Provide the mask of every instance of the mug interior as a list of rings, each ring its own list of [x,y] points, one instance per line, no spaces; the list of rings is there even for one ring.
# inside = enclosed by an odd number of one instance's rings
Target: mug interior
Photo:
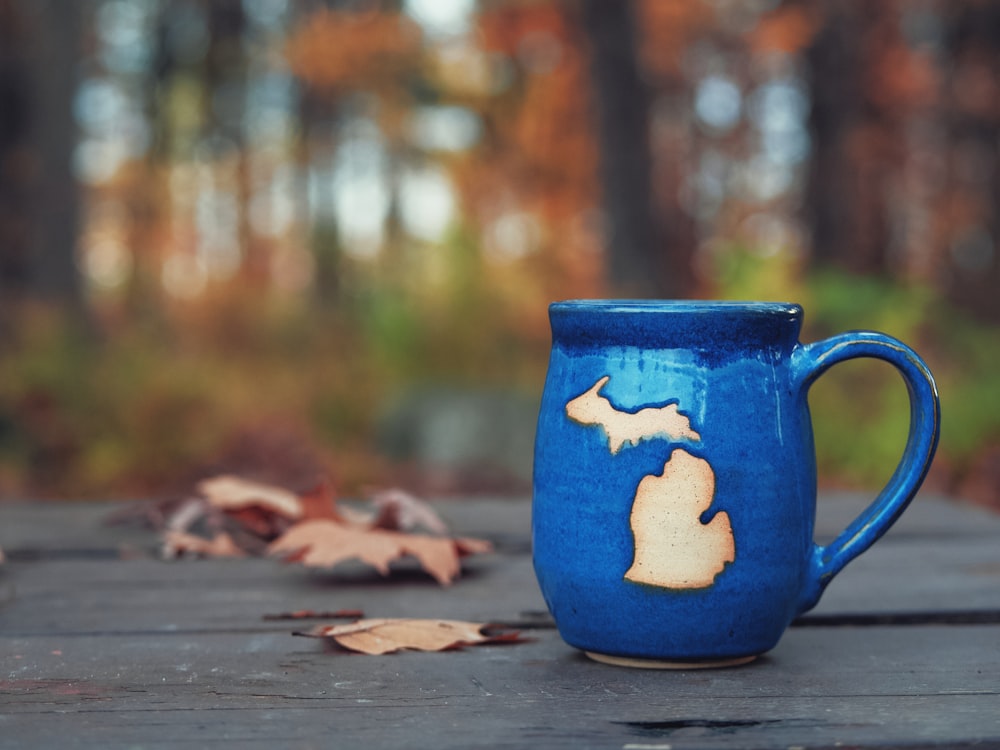
[[[554,342],[566,346],[631,346],[650,349],[689,348],[726,358],[737,352],[775,346],[787,350],[796,343],[803,319],[803,308],[796,303],[782,302],[741,301],[605,299],[582,299],[557,302],[550,305],[549,314]]]
[[[733,313],[787,316],[797,316],[802,314],[802,308],[798,303],[784,302],[755,301],[689,300],[631,299],[574,299],[552,303],[551,309],[583,312],[590,311],[605,313],[632,313],[641,314],[645,312],[700,313]]]

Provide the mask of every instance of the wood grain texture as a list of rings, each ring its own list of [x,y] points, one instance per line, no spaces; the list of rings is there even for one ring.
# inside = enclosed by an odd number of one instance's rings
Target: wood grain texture
[[[1000,613],[1000,519],[954,503],[919,498],[900,524],[835,580],[817,611],[818,626],[791,628],[774,650],[746,668],[664,673],[595,664],[562,642],[548,620],[532,574],[529,551],[529,506],[524,500],[442,503],[438,507],[460,533],[493,538],[499,552],[466,561],[467,574],[445,590],[414,565],[401,564],[389,580],[359,565],[321,573],[262,559],[161,562],[153,558],[118,560],[118,548],[151,549],[149,533],[100,525],[109,505],[0,505],[0,542],[12,560],[0,569],[0,748],[230,747],[499,748],[652,748],[927,747],[1000,747],[1000,623],[995,619],[978,625],[878,624],[878,613],[936,614],[971,610]],[[264,615],[303,609],[330,610],[362,609],[368,617],[428,617],[521,622],[534,641],[436,654],[407,653],[377,657],[328,652],[319,642],[290,635],[307,624],[263,620]],[[832,534],[863,506],[863,497],[844,495],[826,498],[819,534]],[[829,627],[853,612],[863,626]]]
[[[617,747],[668,742],[673,747],[768,747],[933,743],[1000,742],[1000,697],[996,677],[1000,668],[994,628],[904,628],[792,630],[773,652],[749,668],[708,672],[657,672],[609,667],[592,662],[563,644],[552,631],[539,632],[537,642],[442,654],[401,654],[392,658],[326,653],[312,641],[280,633],[217,633],[4,639],[1,747],[45,746],[60,736],[72,747],[109,747],[187,739],[221,746],[322,738],[330,730],[349,740],[344,747]]]

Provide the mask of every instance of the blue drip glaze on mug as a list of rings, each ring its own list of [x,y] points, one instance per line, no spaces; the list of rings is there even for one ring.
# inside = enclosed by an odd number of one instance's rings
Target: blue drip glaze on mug
[[[536,438],[532,527],[535,569],[544,597],[565,641],[584,650],[638,659],[719,660],[763,653],[774,646],[793,617],[813,605],[833,575],[885,531],[916,491],[937,445],[937,393],[927,368],[907,347],[881,333],[854,333],[806,347],[798,343],[803,311],[795,304],[609,300],[557,302],[550,307],[553,343]],[[914,418],[906,455],[897,474],[866,514],[826,549],[813,544],[816,485],[814,448],[806,395],[810,383],[834,362],[857,355],[885,358],[899,368],[911,391]],[[732,528],[734,555],[708,586],[653,585],[625,577],[640,554],[630,521],[640,482],[663,474],[675,451],[710,465],[715,487],[708,510],[698,515],[704,524],[721,513]],[[603,427],[568,418],[566,406],[604,378],[608,380],[597,393],[619,414],[674,404],[698,436],[697,440],[664,433],[624,444],[614,453]]]

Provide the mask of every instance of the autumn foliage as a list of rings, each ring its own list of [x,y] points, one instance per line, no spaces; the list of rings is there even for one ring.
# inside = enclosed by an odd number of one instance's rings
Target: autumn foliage
[[[352,12],[347,11],[321,10],[309,16],[288,40],[288,61],[294,72],[312,86],[332,92],[369,88],[398,80],[416,62],[419,52],[419,29],[400,15],[373,11]]]
[[[304,463],[278,450],[292,484],[307,485],[319,463],[353,496],[411,469],[382,454],[380,431],[388,406],[422,384],[539,394],[549,348],[546,307],[554,299],[626,295],[609,269],[634,266],[650,295],[796,300],[807,308],[807,339],[851,327],[879,328],[906,340],[926,356],[942,384],[945,418],[939,463],[943,490],[990,496],[1000,436],[997,377],[998,194],[997,8],[982,2],[873,3],[788,0],[778,3],[641,0],[619,3],[502,1],[477,3],[457,30],[442,32],[406,4],[224,3],[134,4],[134,48],[117,39],[113,2],[32,25],[12,3],[0,3],[0,173],[0,348],[0,496],[131,496],[170,493],[214,472],[242,472],[255,462],[238,449],[283,433],[320,460]],[[838,481],[878,485],[898,454],[904,407],[881,376],[836,374],[814,393],[820,469]],[[617,121],[597,80],[599,50],[612,50],[635,75],[609,89],[634,91],[637,138],[614,141],[606,125]],[[624,212],[650,228],[637,257],[655,263],[619,263]],[[35,48],[81,56],[60,65],[35,66]],[[594,25],[586,9],[614,7],[620,26]],[[640,165],[633,178],[608,186],[608,165]],[[849,439],[863,416],[872,415],[873,446]],[[54,228],[77,235],[54,248],[38,245]],[[484,487],[452,476],[444,484],[461,493]],[[64,180],[44,164],[63,153]]]

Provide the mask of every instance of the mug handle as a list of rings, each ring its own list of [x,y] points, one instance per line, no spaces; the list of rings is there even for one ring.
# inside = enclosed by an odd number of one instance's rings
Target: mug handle
[[[926,364],[912,349],[893,337],[873,331],[851,331],[818,342],[797,346],[791,356],[792,376],[803,400],[814,381],[833,365],[851,359],[868,357],[887,361],[899,371],[908,389],[910,405],[910,425],[904,454],[888,483],[863,513],[826,547],[813,543],[808,575],[800,600],[799,613],[807,611],[816,604],[827,585],[847,564],[877,541],[899,517],[916,494],[927,473],[937,446],[940,424],[940,407],[936,383]]]

